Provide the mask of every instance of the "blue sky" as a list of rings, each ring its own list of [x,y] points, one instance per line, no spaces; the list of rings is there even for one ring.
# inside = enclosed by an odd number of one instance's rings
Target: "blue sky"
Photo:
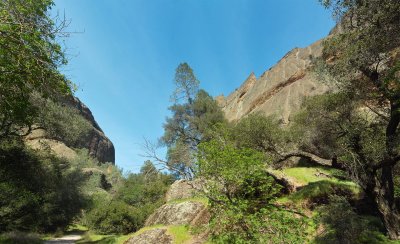
[[[105,133],[113,142],[116,149],[116,164],[126,171],[137,172],[145,159],[140,156],[144,137],[155,142],[163,133],[162,125],[169,113],[170,97],[174,89],[173,80],[175,69],[180,62],[188,62],[200,82],[201,87],[214,96],[222,94],[227,95],[240,85],[252,71],[258,76],[271,67],[290,50],[296,47],[304,47],[327,35],[334,24],[328,12],[319,5],[317,0],[55,0],[55,9],[72,21],[68,28],[69,32],[79,32],[66,40],[70,62],[61,71],[80,87],[76,94],[91,110]]]

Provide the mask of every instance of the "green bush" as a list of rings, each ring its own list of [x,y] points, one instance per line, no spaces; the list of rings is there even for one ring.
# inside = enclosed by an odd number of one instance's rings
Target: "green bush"
[[[141,227],[144,223],[145,219],[159,207],[164,203],[164,197],[167,190],[174,180],[173,176],[162,173],[160,173],[150,161],[146,161],[142,167],[140,173],[136,174],[129,174],[127,178],[124,181],[122,186],[117,190],[116,199],[120,200],[138,209],[142,216],[142,222],[139,223]]]
[[[65,228],[80,211],[84,204],[84,197],[80,190],[80,186],[84,180],[84,176],[77,170],[70,168],[68,162],[61,159],[57,158],[46,152],[36,152],[26,148],[21,141],[15,140],[16,141],[0,142],[0,232],[20,230],[21,231],[35,231],[42,232]]]
[[[36,234],[25,233],[21,232],[10,232],[8,233],[7,233],[0,235],[0,243],[5,244],[16,244],[14,243],[23,244],[39,244],[43,243],[43,242],[40,237]]]
[[[329,198],[330,203],[319,208],[318,222],[324,226],[324,232],[319,235],[316,239],[316,243],[336,243],[340,244],[361,243],[388,243],[389,241],[383,233],[384,227],[379,218],[372,216],[363,216],[356,213],[344,196],[335,196],[335,195]]]
[[[94,199],[94,203],[92,209],[85,214],[85,220],[90,229],[95,231],[101,234],[125,234],[137,231],[141,226],[144,220],[142,213],[137,209],[132,207],[125,203],[121,201],[115,200],[107,201],[100,197]]]
[[[200,151],[198,158],[198,174],[207,181],[205,194],[210,199],[211,225],[212,240],[217,243],[300,243],[305,240],[307,224],[303,216],[292,213],[274,204],[276,198],[280,196],[282,187],[271,177],[265,171],[265,158],[263,154],[253,149],[243,148],[238,148],[228,141],[216,140],[201,143],[199,147]]]

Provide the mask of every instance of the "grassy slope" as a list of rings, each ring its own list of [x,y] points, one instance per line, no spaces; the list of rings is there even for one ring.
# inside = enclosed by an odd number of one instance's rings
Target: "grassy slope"
[[[360,189],[358,185],[351,181],[343,180],[343,176],[340,171],[334,169],[319,167],[294,167],[277,171],[276,169],[274,173],[285,175],[299,186],[300,186],[300,190],[290,195],[288,195],[278,199],[278,203],[303,203],[319,196],[326,196],[335,192],[342,191],[355,197],[359,195]]]

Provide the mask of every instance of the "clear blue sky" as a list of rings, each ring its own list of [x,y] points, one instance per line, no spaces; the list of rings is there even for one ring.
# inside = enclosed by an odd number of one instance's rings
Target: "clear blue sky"
[[[203,88],[214,96],[222,94],[227,95],[240,85],[252,71],[258,76],[272,66],[289,51],[295,47],[304,47],[327,35],[334,24],[328,12],[319,5],[317,0],[55,0],[56,5],[54,9],[66,14],[67,18],[72,20],[68,31],[84,32],[79,34],[74,34],[66,40],[70,62],[62,71],[80,87],[76,94],[91,110],[105,133],[113,142],[116,149],[116,164],[126,171],[137,172],[145,159],[139,156],[144,136],[155,142],[163,133],[162,125],[168,115],[169,98],[173,90],[173,79],[176,67],[182,62],[188,62],[193,69]]]

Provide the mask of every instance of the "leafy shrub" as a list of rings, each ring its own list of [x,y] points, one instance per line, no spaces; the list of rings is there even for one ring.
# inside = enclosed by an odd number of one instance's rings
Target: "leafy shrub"
[[[19,232],[11,232],[7,233],[0,235],[0,243],[5,244],[16,244],[14,243],[23,244],[39,244],[43,243],[41,239],[38,235],[34,234]]]
[[[316,243],[338,243],[342,244],[359,243],[387,243],[388,239],[381,233],[384,229],[382,223],[378,218],[371,216],[361,216],[354,212],[352,207],[346,199],[345,197],[339,196],[331,196],[329,204],[324,206],[319,209],[320,214],[318,220],[319,223],[324,225],[325,231],[316,238]]]
[[[116,200],[106,201],[102,198],[98,198],[94,200],[94,204],[90,211],[89,210],[85,216],[86,224],[93,230],[101,234],[126,234],[132,232],[134,232],[140,228],[144,220],[142,213],[137,209],[132,207],[125,203],[121,201]]]
[[[265,172],[265,159],[263,154],[252,149],[244,148],[238,148],[228,141],[215,140],[199,144],[200,153],[198,159],[198,174],[207,181],[205,194],[210,201],[212,240],[217,243],[275,243],[290,242],[299,243],[304,241],[307,224],[301,215],[294,214],[274,204],[275,199],[281,195],[281,186]]]
[[[146,161],[142,167],[140,173],[136,174],[129,174],[127,178],[124,181],[122,186],[118,190],[116,197],[120,200],[134,207],[139,210],[143,216],[143,221],[139,224],[143,225],[145,219],[159,207],[164,203],[164,196],[169,187],[175,179],[170,175],[160,173],[150,161]]]
[[[83,175],[77,170],[70,168],[68,162],[53,156],[45,152],[36,152],[26,148],[20,140],[14,140],[16,141],[0,142],[0,232],[20,230],[23,231],[52,231],[65,228],[80,211],[84,204],[84,197],[79,189],[84,179]]]

